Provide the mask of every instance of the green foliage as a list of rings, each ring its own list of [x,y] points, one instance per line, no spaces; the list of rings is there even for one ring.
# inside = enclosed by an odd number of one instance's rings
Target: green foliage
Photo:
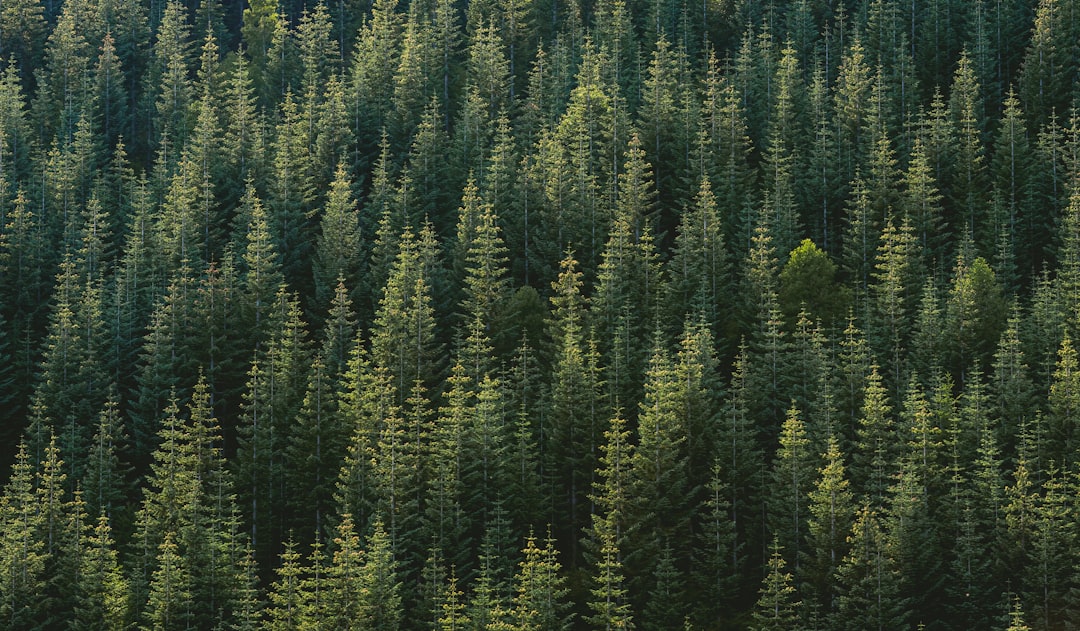
[[[0,601],[3,628],[395,629],[726,628],[1067,628],[1077,621],[1077,314],[1080,310],[1080,121],[1076,116],[1079,36],[1076,0],[777,2],[447,0],[299,2],[4,0],[0,5]],[[517,541],[550,523],[546,541]]]
[[[779,543],[774,540],[768,566],[769,572],[762,584],[759,598],[753,613],[754,622],[752,628],[758,631],[797,631],[802,628],[799,623],[799,607],[802,603],[796,599],[796,590],[792,585],[792,575],[785,572],[785,564]]]
[[[798,247],[791,251],[779,275],[778,297],[781,309],[787,322],[795,322],[800,311],[805,309],[811,318],[821,320],[826,327],[839,322],[847,310],[848,294],[845,287],[835,283],[836,266],[818,246],[808,239],[804,239]]]

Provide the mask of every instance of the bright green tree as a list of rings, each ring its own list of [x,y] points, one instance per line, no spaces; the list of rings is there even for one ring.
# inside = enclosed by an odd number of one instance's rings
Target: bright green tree
[[[876,629],[881,630],[902,627],[908,614],[907,607],[900,594],[900,576],[892,550],[877,513],[865,507],[858,511],[849,540],[850,550],[837,570],[837,576],[840,593],[835,619],[836,629]]]
[[[822,455],[823,464],[813,490],[808,495],[807,548],[802,565],[806,584],[812,591],[822,614],[827,615],[837,610],[839,591],[836,576],[836,572],[849,549],[848,539],[855,516],[854,499],[845,470],[844,459],[836,436],[829,436],[827,449]]]
[[[775,538],[771,547],[772,552],[767,564],[768,574],[762,582],[759,598],[754,608],[752,629],[756,631],[797,631],[801,628],[799,612],[802,602],[797,599],[797,592],[792,583],[792,575],[784,571],[786,568],[780,544]]]
[[[71,621],[72,629],[105,629],[111,631],[119,631],[129,628],[131,622],[132,608],[128,581],[123,574],[116,550],[108,517],[102,512],[95,524],[86,523],[84,530],[78,583],[76,587],[75,607]]]
[[[320,220],[320,229],[314,252],[312,266],[315,288],[314,302],[321,307],[330,303],[334,293],[334,287],[340,282],[344,283],[354,297],[359,297],[361,277],[361,231],[358,212],[352,191],[351,181],[343,163],[339,163],[327,197],[327,201]]]

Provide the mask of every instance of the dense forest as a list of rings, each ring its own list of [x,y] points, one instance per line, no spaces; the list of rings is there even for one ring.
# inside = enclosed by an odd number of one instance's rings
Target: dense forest
[[[2,0],[0,21],[0,628],[36,629],[705,630],[1060,630],[1080,628],[1080,355],[1080,37],[1080,0],[318,0]]]

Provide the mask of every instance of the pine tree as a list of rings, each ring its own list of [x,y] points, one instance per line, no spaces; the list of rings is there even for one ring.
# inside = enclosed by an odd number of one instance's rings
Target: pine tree
[[[393,552],[388,534],[383,528],[382,522],[377,520],[371,534],[366,541],[367,560],[363,569],[363,585],[367,602],[361,610],[361,628],[384,629],[391,631],[398,629],[403,617],[401,592],[403,586],[398,580],[398,563]]]
[[[720,324],[723,315],[721,298],[725,293],[730,283],[726,250],[724,244],[724,226],[709,177],[701,177],[699,189],[694,198],[683,212],[681,222],[677,229],[673,254],[667,267],[671,297],[668,301],[670,312],[678,318],[692,311],[699,311],[707,322]]]
[[[720,588],[725,578],[721,573],[737,576],[742,567],[752,564],[760,539],[758,516],[763,514],[763,490],[764,460],[756,426],[751,420],[749,405],[750,394],[747,376],[746,348],[743,344],[734,362],[734,370],[729,390],[731,394],[723,411],[722,426],[719,430],[713,474],[709,487],[709,544],[710,548],[726,542],[725,551],[710,550],[710,589]]]
[[[464,290],[461,307],[463,331],[469,331],[469,335],[460,342],[459,356],[467,363],[469,375],[478,384],[484,377],[495,370],[492,344],[495,336],[499,336],[504,325],[502,314],[510,290],[505,275],[507,267],[506,249],[500,234],[498,217],[492,204],[480,202],[476,187],[471,182],[466,187],[458,227],[457,259],[461,262]]]
[[[384,89],[393,85],[400,52],[402,16],[395,11],[397,0],[380,0],[372,5],[370,17],[364,20],[357,38],[350,73],[350,110],[354,135],[357,141],[359,156],[354,157],[353,162],[370,161],[377,151],[380,131],[387,129],[393,102],[385,97]]]
[[[628,529],[634,533],[627,543],[627,562],[633,575],[640,580],[648,575],[647,569],[672,542],[689,536],[691,515],[690,497],[695,493],[687,469],[688,463],[687,428],[683,426],[679,411],[677,376],[668,350],[656,344],[647,372],[644,397],[641,403],[638,426],[639,441],[632,457],[629,478],[631,492],[626,511]],[[639,594],[647,593],[642,582],[632,584]]]
[[[623,628],[633,628],[631,606],[628,600],[621,550],[625,536],[624,527],[624,516],[631,488],[628,474],[632,463],[633,446],[628,443],[629,433],[624,419],[617,413],[612,416],[599,461],[602,467],[594,489],[594,501],[601,512],[593,513],[589,544],[594,548],[595,573],[592,578],[594,586],[591,590],[592,599],[588,605],[593,614],[588,621],[593,627],[607,631]]]
[[[877,513],[865,507],[859,511],[854,523],[850,540],[850,551],[837,571],[841,593],[835,618],[836,628],[847,629],[877,629],[881,631],[904,626],[907,615],[907,603],[901,600],[898,569]]]
[[[872,366],[866,385],[864,402],[856,431],[857,445],[852,464],[853,479],[861,481],[863,495],[867,503],[877,507],[882,507],[886,492],[898,465],[899,447],[897,440],[898,434],[884,388],[876,366]]]
[[[401,234],[399,248],[375,316],[371,344],[372,363],[388,371],[397,395],[399,405],[408,399],[413,382],[420,381],[430,390],[438,385],[441,372],[437,360],[439,349],[435,335],[435,321],[432,270],[423,259],[422,242],[408,226]]]
[[[334,550],[332,561],[326,569],[325,582],[319,586],[320,613],[310,622],[318,626],[325,625],[339,629],[352,629],[361,618],[361,611],[369,602],[365,589],[363,574],[365,555],[350,514],[341,515],[341,520],[336,529],[337,535],[333,540]]]
[[[0,499],[1,508],[0,535],[4,540],[0,550],[0,594],[4,594],[0,607],[0,616],[13,628],[34,626],[40,596],[45,586],[45,566],[49,560],[44,533],[44,521],[35,491],[35,467],[31,462],[26,442],[20,444],[11,473]]]
[[[940,190],[940,184],[936,179],[930,153],[923,138],[920,136],[915,139],[908,166],[903,176],[904,187],[900,201],[900,208],[904,214],[903,218],[912,228],[915,241],[922,253],[922,267],[929,270],[936,264],[940,265],[945,259],[948,233],[944,221],[943,199]]]
[[[572,253],[563,260],[558,281],[552,285],[554,293],[551,299],[553,310],[550,332],[554,351],[552,380],[546,426],[542,431],[541,438],[545,456],[542,471],[558,512],[552,516],[559,540],[568,543],[569,563],[573,568],[579,559],[576,542],[590,512],[587,497],[596,468],[594,450],[600,439],[600,429],[606,410],[598,408],[601,384],[595,351],[586,339],[584,299],[581,293],[581,274]]]
[[[515,592],[511,616],[518,629],[556,630],[569,629],[574,615],[567,612],[568,604],[565,600],[568,590],[564,585],[566,580],[560,573],[562,566],[557,559],[558,554],[552,539],[547,539],[544,548],[537,547],[535,538],[530,532],[522,552],[524,557],[514,578]]]
[[[466,606],[463,592],[457,588],[457,577],[452,572],[443,591],[443,597],[438,610],[434,615],[437,616],[435,630],[440,631],[461,631],[467,628],[472,621],[465,612]]]
[[[955,130],[956,150],[950,170],[951,184],[948,198],[951,214],[946,223],[959,227],[963,226],[961,234],[965,234],[981,246],[986,242],[987,219],[985,211],[989,184],[987,180],[985,151],[982,136],[985,124],[980,86],[969,58],[966,54],[959,59],[950,94],[949,113]]]
[[[301,407],[307,384],[307,372],[310,356],[304,325],[296,299],[279,290],[273,309],[267,315],[269,336],[264,347],[255,352],[242,396],[237,427],[238,448],[233,463],[238,501],[250,525],[251,543],[260,562],[269,564],[282,538],[281,513],[285,492],[286,467],[285,454],[289,430]]]
[[[285,490],[288,495],[287,505],[292,519],[289,523],[301,532],[313,529],[317,536],[322,536],[327,517],[333,513],[333,492],[346,451],[348,437],[340,415],[341,387],[338,376],[328,374],[323,358],[316,356],[312,364],[303,401],[286,438],[285,457],[287,468],[285,479]]]
[[[721,63],[714,53],[710,53],[707,63],[702,111],[702,131],[697,169],[699,177],[708,177],[713,186],[718,207],[735,211],[723,217],[726,233],[731,235],[732,245],[739,254],[750,245],[752,225],[738,221],[738,213],[751,203],[754,187],[754,174],[750,166],[750,159],[753,149],[746,118],[745,104],[733,82],[728,80],[728,74],[722,71]]]
[[[613,405],[633,409],[638,401],[634,393],[639,387],[646,359],[641,352],[631,347],[631,341],[646,338],[646,330],[656,322],[657,299],[662,294],[650,219],[654,196],[649,165],[644,161],[645,155],[636,135],[631,138],[623,171],[620,175],[616,211],[597,273],[597,288],[591,311],[596,332],[609,369],[608,380]]]
[[[1080,404],[1080,368],[1077,363],[1077,354],[1070,337],[1067,333],[1062,341],[1058,354],[1058,361],[1051,385],[1048,400],[1048,413],[1042,445],[1046,452],[1045,456],[1049,461],[1067,469],[1075,459],[1075,429],[1073,428],[1076,406]]]
[[[1009,615],[1009,625],[1005,631],[1030,631],[1031,628],[1024,623],[1024,614],[1019,597],[1014,596],[1012,606]]]
[[[84,476],[81,485],[89,514],[107,514],[113,523],[125,527],[129,526],[130,510],[127,501],[130,490],[129,467],[125,457],[128,442],[118,404],[113,394],[104,405],[98,417],[97,428],[92,440]]]
[[[689,149],[694,140],[694,129],[687,124],[688,119],[683,110],[689,100],[689,92],[683,88],[689,84],[689,71],[684,51],[672,44],[669,38],[659,34],[646,69],[641,77],[641,101],[638,111],[639,120],[636,127],[642,138],[641,145],[645,152],[645,158],[652,167],[658,202],[662,212],[671,210],[682,195],[680,177],[686,168]],[[668,230],[666,218],[661,218],[658,230]]]
[[[31,417],[51,428],[56,433],[65,452],[72,454],[69,464],[72,479],[80,479],[86,466],[82,458],[87,454],[90,437],[85,419],[93,418],[103,407],[109,387],[106,382],[109,374],[102,345],[105,339],[100,287],[80,279],[73,256],[68,254],[57,275],[54,307],[51,314],[49,332],[45,337],[38,384],[31,401]]]
[[[1034,24],[1029,45],[1019,75],[1019,88],[1032,129],[1039,129],[1054,112],[1064,113],[1070,105],[1075,93],[1069,93],[1069,86],[1073,85],[1078,68],[1075,58],[1077,26],[1072,12],[1076,9],[1069,3],[1063,3],[1058,0],[1041,0],[1035,8]]]
[[[860,39],[856,37],[847,50],[843,52],[838,72],[834,101],[834,112],[836,129],[835,146],[840,167],[839,174],[842,182],[852,182],[860,165],[867,164],[867,150],[872,139],[869,132],[866,128],[873,80],[865,50]]]
[[[801,124],[802,97],[803,87],[799,79],[799,62],[796,51],[788,45],[781,53],[776,76],[776,95],[772,104],[772,115],[770,120],[763,174],[767,203],[771,205],[772,224],[777,251],[781,253],[790,252],[796,247],[800,221],[796,192],[797,183],[802,179],[799,141],[802,134],[797,125]]]
[[[892,218],[882,231],[876,264],[872,274],[875,282],[870,288],[871,316],[869,320],[875,326],[867,333],[876,357],[888,361],[885,365],[891,367],[884,375],[888,384],[888,389],[896,398],[907,378],[905,372],[907,365],[905,346],[911,330],[911,312],[915,297],[913,285],[917,270],[915,266],[918,254],[914,247],[914,236],[911,225],[906,221],[898,226]]]
[[[1019,269],[1029,269],[1027,247],[1034,246],[1026,228],[1027,221],[1025,203],[1033,194],[1033,173],[1034,153],[1025,133],[1024,115],[1014,92],[1011,88],[1004,102],[1004,111],[994,146],[995,150],[991,164],[994,181],[996,203],[1001,205],[998,229],[1014,246],[1014,256],[1019,257],[1016,263]]]
[[[267,622],[266,628],[275,631],[287,631],[300,628],[302,615],[307,603],[300,584],[303,570],[300,564],[300,555],[295,550],[295,542],[290,539],[284,543],[280,564],[275,571],[277,579],[271,586],[268,596]]]
[[[313,233],[315,225],[311,212],[318,197],[315,175],[316,165],[312,155],[312,143],[308,133],[310,126],[304,117],[312,112],[300,112],[300,107],[289,91],[282,102],[280,119],[274,137],[268,203],[268,224],[272,226],[273,242],[281,260],[281,272],[291,287],[302,287],[309,277],[305,268],[314,244]]]
[[[105,629],[111,631],[120,631],[129,627],[131,620],[132,608],[128,583],[119,564],[108,517],[103,512],[95,524],[87,524],[80,535],[83,539],[83,549],[75,598],[76,602],[71,625],[74,630]]]
[[[190,572],[185,562],[185,557],[179,554],[175,538],[175,532],[166,532],[158,550],[156,566],[150,584],[149,596],[145,607],[143,629],[167,631],[186,628],[191,622],[192,597]]]
[[[190,72],[193,61],[191,53],[190,28],[187,22],[187,10],[181,3],[171,1],[166,4],[161,23],[158,28],[154,46],[154,62],[146,80],[150,91],[155,92],[156,134],[151,143],[183,147],[191,127],[189,111],[193,99]]]
[[[361,230],[357,208],[352,195],[351,184],[344,163],[339,163],[327,197],[327,202],[320,221],[320,230],[312,262],[312,271],[315,285],[314,302],[321,307],[330,304],[336,283],[344,283],[355,300],[360,295],[361,269]]]
[[[263,173],[265,157],[265,144],[262,113],[257,106],[257,82],[250,76],[258,71],[256,67],[248,64],[246,55],[240,54],[235,57],[234,67],[224,80],[223,93],[224,103],[222,118],[225,139],[223,149],[225,181],[234,182],[245,182]],[[225,208],[241,197],[239,187],[225,187],[222,202]],[[244,10],[258,10],[262,3],[257,2],[255,7]],[[254,56],[249,44],[247,51]]]
[[[793,406],[788,412],[780,431],[779,444],[772,464],[768,510],[769,531],[773,534],[774,546],[786,550],[797,576],[801,577],[800,566],[804,548],[803,541],[807,534],[807,520],[809,516],[806,506],[806,499],[812,490],[815,469],[813,456],[800,411]]]
[[[264,340],[271,321],[269,314],[275,303],[275,296],[285,282],[277,249],[271,232],[269,216],[257,196],[253,185],[249,182],[241,202],[240,215],[246,219],[245,246],[242,256],[242,281],[245,292],[241,300],[242,318],[252,328],[253,340],[258,345]]]
[[[785,572],[785,564],[780,544],[775,538],[771,547],[772,551],[768,564],[768,573],[761,586],[759,598],[753,612],[753,630],[758,631],[797,631],[802,628],[799,622],[799,609],[802,601],[795,600],[796,590],[792,583],[792,575]]]
[[[1031,554],[1025,571],[1021,578],[1027,601],[1033,603],[1032,616],[1040,628],[1052,628],[1058,625],[1057,621],[1075,615],[1075,605],[1070,599],[1075,562],[1074,545],[1078,534],[1075,527],[1075,508],[1070,505],[1066,489],[1075,482],[1069,480],[1070,474],[1058,472],[1053,461],[1046,473],[1042,496],[1036,498],[1032,527]]]
[[[845,476],[843,456],[836,436],[829,436],[827,450],[821,455],[824,462],[814,488],[808,495],[807,544],[808,548],[803,561],[806,582],[816,598],[818,607],[824,615],[837,611],[839,590],[836,578],[836,572],[849,549],[848,539],[855,516],[855,510],[849,482]]]

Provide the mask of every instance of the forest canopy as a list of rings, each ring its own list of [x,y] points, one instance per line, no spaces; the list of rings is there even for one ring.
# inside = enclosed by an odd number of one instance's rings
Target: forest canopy
[[[2,0],[0,33],[0,627],[15,629],[730,630],[1066,630],[1080,625],[1080,147],[1080,0],[771,0],[318,0]]]

